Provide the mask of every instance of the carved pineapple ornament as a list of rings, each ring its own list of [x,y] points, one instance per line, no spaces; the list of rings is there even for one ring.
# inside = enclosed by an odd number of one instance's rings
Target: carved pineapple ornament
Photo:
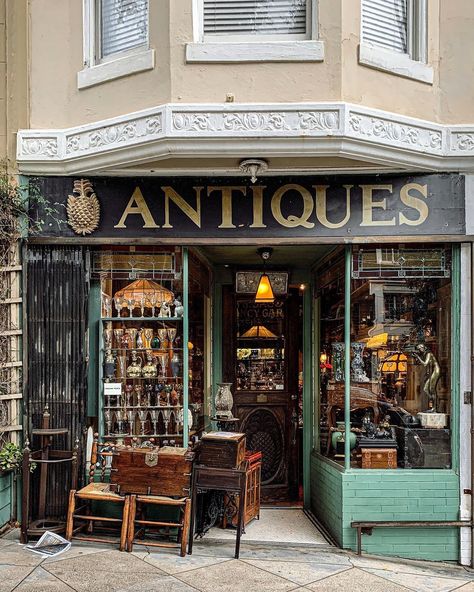
[[[68,195],[67,210],[68,224],[71,226],[75,233],[84,236],[92,233],[98,228],[100,217],[100,203],[93,189],[92,184],[88,179],[74,180],[73,195]]]

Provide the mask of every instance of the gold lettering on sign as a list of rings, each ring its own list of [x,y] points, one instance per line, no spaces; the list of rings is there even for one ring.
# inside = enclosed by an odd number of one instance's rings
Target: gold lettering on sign
[[[422,224],[428,218],[429,210],[427,203],[421,199],[410,194],[411,189],[417,191],[426,199],[428,195],[427,185],[422,185],[415,183],[407,183],[400,189],[400,198],[403,204],[416,210],[420,216],[415,220],[408,219],[401,211],[399,218],[400,225],[404,224],[414,226]]]
[[[192,208],[187,201],[182,198],[172,187],[166,186],[161,187],[165,195],[165,223],[163,224],[163,228],[174,228],[170,223],[169,206],[170,199],[198,228],[201,228],[201,192],[204,187],[193,187],[196,194],[196,209]]]
[[[137,185],[126,207],[118,224],[113,227],[116,228],[126,228],[126,220],[129,215],[141,215],[144,222],[143,228],[160,228],[155,222],[142,193],[139,187]]]
[[[221,191],[222,209],[222,222],[217,228],[236,228],[232,221],[232,195],[234,191],[240,191],[245,197],[246,193],[246,186],[208,186],[207,193],[208,197],[213,191]]]
[[[253,196],[253,223],[248,227],[253,228],[266,228],[267,225],[263,223],[263,190],[267,188],[264,186],[252,186],[251,188]]]
[[[392,226],[396,225],[395,217],[393,217],[389,220],[373,220],[373,208],[380,208],[385,211],[387,207],[386,198],[374,202],[373,193],[375,191],[386,191],[393,192],[393,188],[391,184],[385,185],[381,184],[379,185],[361,185],[362,191],[362,219],[361,226]]]
[[[334,229],[340,228],[347,224],[351,215],[351,211],[350,192],[354,185],[346,185],[342,186],[346,189],[346,212],[342,221],[338,222],[330,222],[327,217],[327,189],[331,186],[325,185],[320,185],[316,186],[312,186],[316,189],[316,216],[320,223],[327,228]]]
[[[298,226],[302,226],[306,228],[314,228],[314,223],[307,220],[312,214],[314,206],[313,199],[309,191],[299,184],[286,184],[275,191],[271,201],[271,211],[276,221],[281,225],[288,228],[293,228]],[[301,196],[303,200],[303,212],[301,216],[290,215],[285,219],[281,210],[281,204],[283,196],[290,190],[297,191]]]

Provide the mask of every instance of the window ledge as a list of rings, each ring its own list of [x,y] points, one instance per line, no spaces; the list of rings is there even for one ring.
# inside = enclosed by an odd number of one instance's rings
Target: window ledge
[[[187,43],[186,48],[186,63],[257,62],[319,62],[324,60],[324,42],[315,40],[310,41],[281,41],[259,42],[217,42]]]
[[[412,60],[408,55],[390,51],[385,49],[368,44],[361,43],[359,46],[359,64],[395,74],[403,77],[412,79],[429,84],[433,84],[433,68],[425,63]]]
[[[149,49],[86,68],[78,72],[77,77],[77,81],[78,89],[82,89],[97,85],[105,82],[136,73],[153,69],[155,64],[155,53],[154,49]]]

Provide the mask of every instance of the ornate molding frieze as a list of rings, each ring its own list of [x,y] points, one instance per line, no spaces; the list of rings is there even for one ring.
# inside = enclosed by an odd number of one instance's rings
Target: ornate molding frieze
[[[275,153],[296,157],[310,154],[340,155],[342,151],[347,155],[381,162],[381,158],[389,166],[429,170],[449,170],[450,165],[457,170],[474,170],[474,126],[445,126],[432,122],[405,117],[397,114],[346,103],[303,103],[299,104],[210,104],[180,105],[170,104],[95,123],[62,130],[20,130],[18,135],[17,158],[21,172],[30,173],[54,172],[58,173],[123,170],[131,162],[165,158],[171,155],[177,157],[201,150],[217,158],[223,154],[222,140],[226,139],[224,154],[242,156],[246,151],[250,157],[258,150],[255,139],[262,139],[263,156]],[[252,148],[247,140],[253,138]]]
[[[442,129],[437,126],[422,125],[415,123],[406,123],[398,120],[393,116],[389,118],[383,117],[378,117],[350,109],[348,117],[349,133],[352,137],[371,140],[375,142],[409,149],[421,152],[428,152],[441,155],[443,150],[443,138]]]
[[[162,134],[162,114],[158,113],[155,115],[136,118],[129,121],[119,122],[108,125],[100,126],[80,132],[65,133],[65,148],[66,156],[77,155],[93,152],[99,152],[116,147],[159,138]]]

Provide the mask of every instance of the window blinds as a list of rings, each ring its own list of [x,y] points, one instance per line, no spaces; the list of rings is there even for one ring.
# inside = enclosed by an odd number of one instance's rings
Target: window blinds
[[[389,50],[407,54],[407,0],[362,0],[362,41],[369,42]]]
[[[99,0],[100,17],[100,57],[106,57],[112,54],[122,52],[147,43],[148,39],[148,0]]]
[[[204,12],[203,18],[204,24],[204,35],[299,35],[304,36],[306,32],[307,12],[307,0],[203,0]]]

